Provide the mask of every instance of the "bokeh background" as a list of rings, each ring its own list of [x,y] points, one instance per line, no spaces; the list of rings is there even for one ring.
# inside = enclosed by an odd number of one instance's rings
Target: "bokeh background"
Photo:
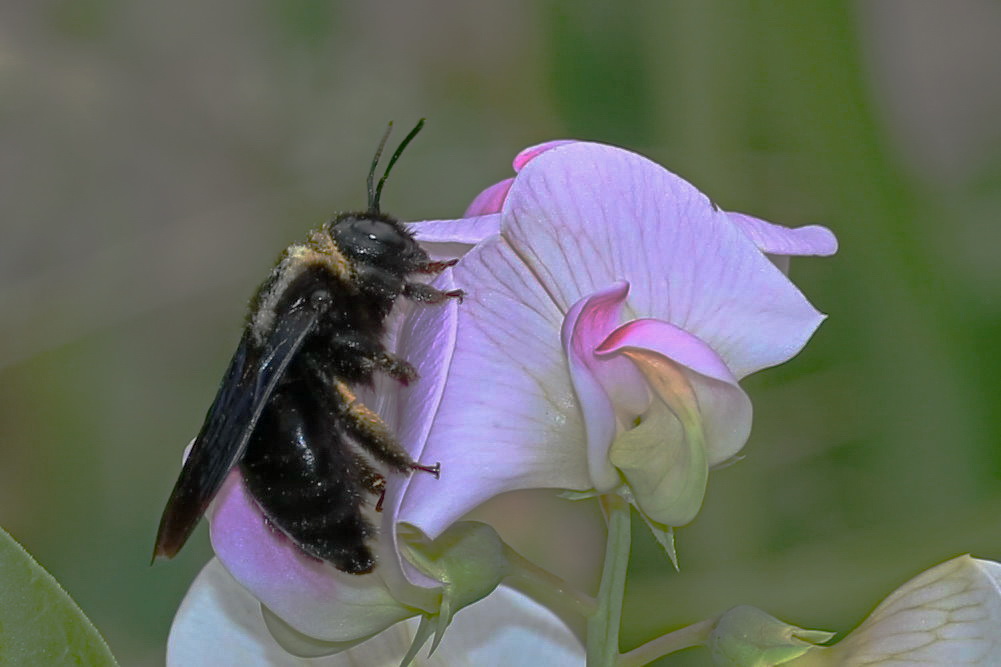
[[[124,665],[159,665],[172,613],[209,552],[204,528],[176,561],[150,568],[149,557],[158,517],[177,472],[181,451],[198,427],[237,339],[247,298],[280,249],[336,210],[363,206],[366,167],[386,121],[430,120],[389,181],[384,208],[408,219],[456,217],[479,188],[509,175],[510,158],[523,146],[560,136],[599,140],[640,151],[691,180],[721,205],[788,225],[826,223],[843,244],[836,258],[794,261],[793,277],[829,319],[799,358],[747,380],[757,417],[744,462],[713,474],[703,514],[678,534],[682,569],[676,573],[638,527],[625,611],[624,648],[745,602],[803,626],[847,631],[887,592],[914,574],[961,552],[1001,560],[1001,5],[991,0],[624,2],[392,2],[17,0],[0,4],[0,522],[55,575],[102,631]],[[705,664],[708,654],[694,649],[669,664]]]

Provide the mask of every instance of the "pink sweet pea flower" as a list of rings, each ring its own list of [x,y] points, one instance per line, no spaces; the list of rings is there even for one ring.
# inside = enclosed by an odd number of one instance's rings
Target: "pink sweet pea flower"
[[[383,416],[416,461],[441,464],[441,479],[425,474],[389,475],[377,549],[379,565],[372,575],[349,575],[307,557],[266,524],[235,473],[221,492],[210,515],[215,553],[234,578],[295,632],[346,649],[411,616],[438,614],[449,583],[418,569],[405,554],[417,538],[437,539],[469,511],[495,495],[516,489],[547,488],[627,495],[650,522],[670,527],[689,522],[700,507],[709,468],[734,456],[748,439],[751,405],[736,381],[749,373],[787,360],[800,350],[823,319],[779,269],[787,255],[829,255],[837,249],[833,235],[821,226],[789,229],[721,210],[688,183],[646,159],[624,150],[592,143],[554,142],[524,151],[514,163],[518,175],[483,192],[462,219],[415,223],[411,228],[436,258],[463,257],[436,279],[439,289],[464,289],[464,303],[405,310],[395,326],[390,348],[416,366],[421,379],[405,388],[384,380],[363,400]],[[504,575],[483,564],[484,595]]]
[[[750,373],[788,360],[801,349],[823,318],[778,268],[789,255],[829,255],[836,251],[835,237],[824,227],[783,228],[748,216],[722,211],[687,182],[637,154],[600,144],[560,141],[528,149],[515,160],[516,177],[484,191],[470,209],[473,219],[417,223],[417,237],[438,253],[470,248],[453,272],[454,282],[465,290],[448,379],[424,450],[426,458],[447,462],[449,474],[438,481],[415,478],[407,492],[422,497],[435,492],[449,501],[406,504],[399,517],[433,537],[483,500],[513,489],[544,487],[604,493],[619,489],[630,497],[649,521],[671,527],[689,522],[700,508],[709,468],[737,455],[749,435],[752,406],[736,381]]]

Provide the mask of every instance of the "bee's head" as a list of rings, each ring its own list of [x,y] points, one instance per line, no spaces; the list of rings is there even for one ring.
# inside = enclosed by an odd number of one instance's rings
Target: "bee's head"
[[[422,118],[401,143],[392,156],[381,179],[375,184],[375,172],[392,127],[390,123],[378,146],[371,165],[367,180],[368,198],[368,210],[364,212],[340,214],[328,224],[327,230],[341,252],[352,261],[381,269],[400,277],[427,265],[429,258],[406,229],[398,220],[380,213],[380,200],[382,189],[392,168],[406,147],[421,129],[424,123]]]
[[[337,216],[329,225],[329,232],[341,252],[353,261],[372,265],[399,275],[410,273],[427,262],[429,258],[399,221],[378,213],[366,212],[364,213],[347,213]]]

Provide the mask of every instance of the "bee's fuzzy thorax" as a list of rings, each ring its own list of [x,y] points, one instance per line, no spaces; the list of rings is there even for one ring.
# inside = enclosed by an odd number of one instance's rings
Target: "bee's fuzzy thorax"
[[[340,251],[329,234],[321,228],[311,232],[307,243],[294,243],[284,250],[268,277],[260,286],[252,297],[248,314],[248,326],[259,343],[273,330],[280,303],[294,283],[308,270],[315,267],[329,274],[331,278],[345,286],[351,286],[353,272],[350,262]]]

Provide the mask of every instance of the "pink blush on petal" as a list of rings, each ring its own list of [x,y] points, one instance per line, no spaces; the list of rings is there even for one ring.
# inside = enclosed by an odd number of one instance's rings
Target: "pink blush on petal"
[[[686,331],[667,322],[651,318],[643,318],[623,324],[610,333],[604,341],[595,348],[595,353],[600,357],[610,358],[623,349],[632,348],[655,352],[703,375],[729,383],[736,383],[735,378],[724,362],[708,344]]]
[[[508,178],[493,185],[480,192],[474,199],[464,213],[464,217],[473,217],[496,213],[500,212],[509,191],[514,181],[514,178]]]
[[[211,515],[210,533],[215,552],[236,579],[270,605],[266,595],[269,588],[279,590],[290,587],[309,590],[318,597],[331,594],[335,587],[330,576],[331,566],[305,555],[284,533],[270,525],[245,487],[238,471],[232,471],[217,496]]]
[[[575,140],[554,140],[536,145],[525,149],[518,153],[513,162],[515,172],[519,171],[529,162],[543,153],[558,147],[579,142]]]
[[[307,556],[286,536],[269,525],[253,499],[246,490],[239,472],[235,471],[227,478],[210,512],[212,543],[218,559],[236,580],[264,605],[298,632],[326,641],[351,642],[363,639],[413,614],[413,610],[400,604],[393,598],[379,574],[355,575],[339,572],[330,564]],[[392,564],[382,563],[380,569]]]

